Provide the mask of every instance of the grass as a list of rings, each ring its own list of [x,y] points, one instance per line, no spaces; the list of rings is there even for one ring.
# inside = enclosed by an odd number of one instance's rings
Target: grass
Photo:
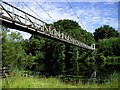
[[[62,81],[58,79],[53,77],[47,78],[30,77],[15,76],[14,77],[4,78],[2,81],[2,88],[118,88],[118,83],[117,79],[115,79],[112,81],[107,82],[103,84],[94,84],[96,83],[89,84],[91,83],[84,84],[80,83],[76,85],[68,84],[61,82]]]
[[[50,77],[52,78],[44,78],[30,77],[25,78],[27,77],[22,77],[18,76],[20,77],[12,77],[8,78],[8,81],[7,79],[3,79],[2,84],[3,84],[2,87],[5,88],[62,88],[69,87],[73,88],[76,86],[66,85],[68,84],[65,85],[64,83],[60,82],[61,81],[55,78]]]
[[[1,89],[2,87],[2,80],[0,76],[0,90],[3,90]]]

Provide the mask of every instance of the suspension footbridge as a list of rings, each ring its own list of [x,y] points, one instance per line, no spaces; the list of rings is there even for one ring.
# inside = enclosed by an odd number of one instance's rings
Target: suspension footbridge
[[[84,43],[79,41],[72,37],[68,35],[66,35],[62,32],[59,30],[57,30],[52,26],[30,14],[10,4],[6,2],[2,1],[0,3],[0,22],[1,22],[0,24],[7,27],[14,29],[15,29],[26,32],[28,33],[37,35],[51,39],[57,40],[62,42],[70,44],[78,47],[87,49],[91,50],[95,50],[95,44],[94,44],[90,46],[89,46]],[[6,6],[10,8],[9,11],[7,8],[6,10]],[[22,14],[19,14],[20,13]]]

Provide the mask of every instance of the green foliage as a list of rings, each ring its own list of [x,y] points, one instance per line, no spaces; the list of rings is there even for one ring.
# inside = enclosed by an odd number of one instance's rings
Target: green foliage
[[[118,36],[116,31],[111,27],[107,26],[106,25],[100,28],[96,29],[94,36],[90,33],[80,27],[77,22],[70,20],[64,19],[66,20],[60,20],[56,22],[53,23],[55,24],[48,24],[47,26],[52,25],[50,26],[55,26],[57,30],[59,30],[67,35],[71,36],[75,38],[81,42],[83,42],[89,45],[93,44],[95,42],[94,38],[95,36],[96,41],[98,41],[96,44],[97,47],[95,51],[86,50],[81,48],[64,43],[47,39],[39,36],[33,35],[32,36],[29,40],[23,40],[22,36],[18,33],[13,33],[9,34],[5,31],[4,30],[2,34],[2,38],[3,44],[2,43],[3,50],[3,66],[10,66],[15,69],[19,68],[20,69],[28,70],[38,72],[46,73],[53,76],[60,75],[65,75],[82,76],[85,78],[89,78],[92,72],[95,71],[97,72],[97,77],[102,76],[106,71],[106,67],[110,68],[109,69],[108,71],[109,71],[111,66],[110,62],[112,61],[116,61],[117,62],[119,60],[120,52],[119,53],[120,47],[120,40]],[[87,86],[90,87],[90,85]],[[112,37],[114,38],[109,38]]]
[[[3,30],[3,34],[2,41],[3,39],[2,47],[3,51],[2,54],[3,66],[9,66],[21,68],[18,66],[21,66],[22,60],[25,60],[26,59],[26,55],[22,47],[22,42],[23,40],[21,35],[19,34],[21,33],[17,33],[11,32],[13,33],[6,35],[8,34],[4,31]]]
[[[79,65],[78,61],[79,57],[79,53],[80,53],[78,48],[74,46],[71,46],[66,44],[51,40],[45,39],[45,43],[43,44],[41,40],[43,40],[43,38],[39,39],[36,39],[40,37],[33,36],[29,43],[26,43],[27,47],[31,47],[28,49],[26,47],[25,51],[28,53],[32,53],[32,55],[37,57],[42,57],[41,54],[39,53],[43,52],[43,61],[42,58],[38,58],[44,62],[40,63],[42,64],[44,68],[41,71],[40,69],[38,70],[46,73],[49,73],[51,75],[68,74],[71,74],[78,75],[80,70],[79,69]],[[84,30],[79,26],[77,22],[70,20],[64,19],[66,20],[60,20],[56,22],[55,21],[53,25],[51,23],[50,26],[54,26],[56,27],[56,29],[61,31],[67,35],[71,36],[81,41],[81,42],[85,42],[90,45],[93,43],[94,43],[94,38],[91,33],[88,32]],[[35,53],[37,51],[31,48],[38,48],[39,46],[39,52]],[[40,55],[37,56],[37,54],[40,54]],[[49,26],[48,24],[47,26]],[[89,40],[91,41],[88,41]],[[32,44],[29,44],[30,43]],[[42,45],[39,45],[40,44]],[[41,48],[43,49],[40,49]]]
[[[78,75],[79,70],[78,72],[79,69],[78,62],[79,51],[78,53],[78,48],[73,46],[68,46],[70,45],[66,44],[66,49],[65,49],[66,51],[65,56],[66,54],[65,63],[66,68],[65,66],[66,72],[66,74],[71,75]]]
[[[97,45],[98,47],[98,52],[100,52],[104,54],[106,56],[120,56],[120,50],[119,52],[120,48],[120,38],[119,37],[117,38],[113,38],[105,39],[98,41]]]
[[[64,20],[60,20],[56,22],[54,22],[54,27],[58,30],[65,31],[63,32],[68,32],[68,30],[73,30],[77,28],[81,28],[76,21],[65,19]]]
[[[2,34],[2,42],[3,40],[2,47],[3,50],[2,51],[2,56],[3,66],[7,67],[11,67],[8,69],[14,70],[15,68],[20,69],[28,69],[26,68],[31,67],[32,64],[36,58],[36,57],[29,55],[26,54],[25,50],[24,46],[25,47],[24,41],[21,35],[19,35],[21,34],[16,32],[12,32],[9,34],[8,35],[6,31],[3,31]]]
[[[96,45],[97,45],[96,55],[93,56],[93,57],[95,56],[95,61],[97,61],[95,65],[96,65],[97,73],[98,73],[100,77],[106,77],[110,75],[110,73],[112,73],[114,71],[120,72],[119,71],[117,68],[119,68],[119,64],[118,59],[119,61],[120,50],[119,52],[120,48],[120,41],[119,37],[112,37],[108,39],[102,39],[98,41]]]
[[[115,65],[113,64],[117,65],[120,65],[120,56],[110,56],[112,57],[108,56],[106,59],[106,62],[109,66],[110,64]]]
[[[99,68],[104,67],[106,63],[106,59],[104,55],[102,53],[98,53],[97,55],[96,53],[95,60],[95,64],[97,68]]]
[[[44,70],[44,66],[43,62],[45,57],[44,55],[44,51],[42,50],[44,50],[45,40],[41,37],[33,35],[31,39],[29,41],[25,40],[23,45],[26,53],[27,53],[29,57],[28,61],[30,62],[27,62],[31,65],[27,66],[27,70],[28,69],[35,71],[39,71]]]
[[[95,64],[95,57],[88,57],[85,61],[87,65],[88,63],[88,66],[92,68],[94,71],[96,69]]]
[[[119,52],[120,48],[120,41],[119,37],[112,37],[110,38],[104,39],[100,39],[96,44],[97,47],[94,53],[89,56],[85,59],[85,61],[89,68],[90,68],[89,71],[92,70],[90,71],[96,70],[97,72],[97,77],[102,77],[100,78],[104,77],[106,78],[111,73],[114,71],[120,72],[119,71],[117,68],[119,68],[119,62],[120,50]],[[112,66],[112,71],[111,69]]]
[[[81,42],[84,42],[89,45],[93,44],[95,42],[94,38],[91,33],[88,32],[84,30],[79,26],[77,22],[70,20],[64,19],[66,20],[59,20],[59,21],[54,23],[54,25],[56,28],[58,30],[62,31],[62,32],[67,34],[68,35],[73,37],[74,38],[75,38]],[[85,52],[83,51],[82,51],[78,48],[74,46],[71,46],[67,44],[65,44],[65,70],[66,74],[70,75],[69,74],[73,75],[77,75],[81,74],[78,72],[82,70],[78,67],[81,67],[79,63],[80,63],[79,60],[80,55],[82,56],[80,57],[85,56],[80,54],[79,56],[80,51],[81,52]]]
[[[52,75],[64,74],[65,71],[64,70],[65,66],[64,61],[65,63],[64,58],[65,58],[64,51],[65,45],[62,43],[56,41],[56,42],[52,40],[47,40],[46,44],[45,45],[45,61],[44,59],[45,67],[45,71],[46,73],[50,73]]]
[[[75,38],[81,42],[85,42],[85,43],[90,45],[94,43],[95,41],[93,36],[90,32],[86,32],[88,31],[82,29],[81,26],[79,26],[77,22],[72,20],[64,19],[65,20],[60,20],[56,22],[54,22],[54,25],[56,29],[61,31],[66,34],[73,37],[74,38]]]
[[[119,33],[113,28],[108,25],[105,25],[95,30],[94,35],[95,40],[98,41],[100,39],[104,39],[112,37],[118,37],[119,35]]]

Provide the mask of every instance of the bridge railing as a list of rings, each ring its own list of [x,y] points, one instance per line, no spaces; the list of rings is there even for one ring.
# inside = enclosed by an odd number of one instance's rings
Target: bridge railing
[[[30,26],[37,29],[38,27],[44,23],[45,23],[45,22],[27,13],[17,8],[6,2],[3,2],[2,0],[1,7],[1,12],[4,16],[8,17],[11,21],[19,23],[23,25],[27,25],[25,26],[29,25],[27,26],[31,25]]]
[[[92,46],[89,46],[79,41],[68,35],[66,35],[63,33],[59,31],[58,31],[53,27],[49,25],[45,22],[25,12],[6,2],[2,1],[0,4],[0,15],[2,15],[2,19],[6,20],[14,24],[21,25],[19,26],[24,27],[36,32],[41,33],[45,35],[49,36],[53,38],[55,38],[68,43],[84,48],[88,49],[93,50],[96,48]]]

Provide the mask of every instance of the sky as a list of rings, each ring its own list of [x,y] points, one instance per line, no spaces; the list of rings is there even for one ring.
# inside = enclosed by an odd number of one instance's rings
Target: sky
[[[17,8],[21,9],[26,12],[46,22],[47,23],[54,23],[52,22],[57,21],[63,19],[68,19],[76,21],[83,29],[88,31],[89,32],[93,33],[95,30],[95,29],[100,27],[104,25],[109,25],[118,30],[118,2],[115,0],[105,0],[102,2],[99,0],[93,0],[88,2],[87,0],[83,0],[81,1],[77,0],[71,1],[73,0],[52,0],[46,1],[42,0],[34,0],[27,2],[29,1],[22,0],[18,0],[17,2],[14,0],[3,0],[6,1],[12,5],[16,6]],[[23,37],[26,39],[28,39],[31,35],[27,33],[24,33],[22,32]],[[41,8],[36,2],[38,2],[44,9],[45,10],[41,9]],[[21,14],[20,13],[16,11],[17,14]],[[47,15],[49,14],[52,18],[51,18]],[[6,6],[6,8],[10,9],[11,10],[10,8]],[[69,1],[70,5],[68,3]],[[47,12],[48,14],[45,13]],[[72,5],[72,9],[71,7]],[[37,16],[36,14],[37,12]]]

